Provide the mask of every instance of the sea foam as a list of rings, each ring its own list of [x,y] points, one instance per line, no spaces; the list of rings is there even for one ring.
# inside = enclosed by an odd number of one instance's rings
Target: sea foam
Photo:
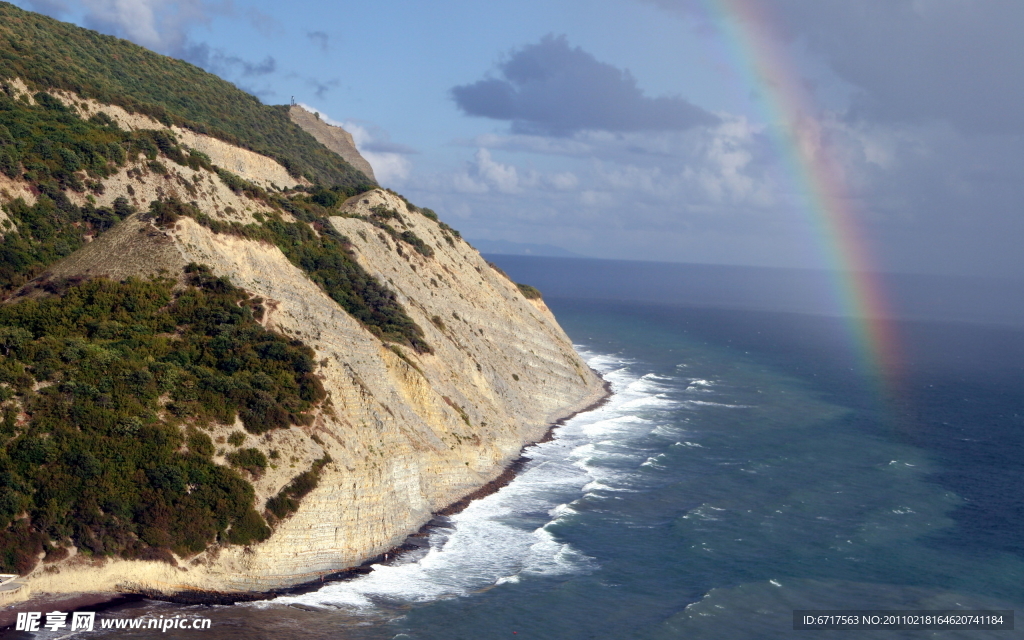
[[[629,489],[622,480],[646,462],[649,456],[630,445],[658,427],[656,414],[679,405],[667,396],[673,378],[653,374],[639,375],[630,368],[634,363],[607,354],[583,353],[589,364],[611,383],[612,397],[600,408],[575,416],[556,431],[553,440],[535,445],[526,450],[530,461],[513,481],[494,494],[475,501],[430,533],[426,550],[403,555],[390,563],[374,565],[370,573],[355,579],[329,584],[316,591],[249,605],[263,607],[293,604],[370,611],[382,603],[401,604],[461,596],[496,585],[515,583],[534,577],[588,572],[595,568],[594,560],[556,538],[549,528],[578,514],[573,505],[581,499]],[[539,525],[536,514],[546,514],[548,520]]]

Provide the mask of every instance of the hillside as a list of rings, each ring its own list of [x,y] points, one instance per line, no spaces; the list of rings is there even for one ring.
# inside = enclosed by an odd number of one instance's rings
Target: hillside
[[[289,121],[312,158],[330,159],[299,177],[283,158],[256,144],[239,145],[232,137],[133,103],[148,90],[151,105],[176,104],[157,90],[202,72],[135,47],[1,5],[37,38],[123,47],[148,66],[150,88],[125,95],[41,84],[29,74],[48,65],[105,78],[119,75],[101,59],[45,53],[5,36],[0,45],[14,61],[0,85],[0,460],[0,571],[24,575],[33,592],[132,591],[155,594],[260,592],[310,581],[394,548],[442,509],[500,475],[527,443],[542,437],[551,423],[602,396],[602,383],[579,357],[536,291],[516,284],[494,268],[433,212],[364,182],[329,182],[317,176],[351,166]],[[249,119],[289,114],[251,102],[252,109],[218,113],[223,130],[245,131]],[[190,105],[192,115],[214,110],[206,105]],[[219,92],[231,85],[206,78]]]
[[[371,187],[374,182],[339,156],[330,152],[290,120],[287,106],[268,106],[229,83],[188,63],[154,53],[127,41],[101,34],[20,9],[6,2],[0,2],[0,80],[22,79],[33,93],[39,90],[62,90],[152,117],[166,126],[177,125],[257,152],[277,160],[295,177],[308,175],[309,179],[327,186]]]
[[[330,125],[320,119],[319,114],[311,113],[298,105],[292,105],[289,110],[290,119],[332,151],[338,154],[368,177],[375,180],[372,167],[360,154],[356,147],[353,137],[341,127]]]

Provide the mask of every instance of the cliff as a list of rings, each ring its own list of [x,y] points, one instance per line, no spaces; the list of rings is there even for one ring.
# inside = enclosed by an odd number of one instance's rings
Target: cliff
[[[523,445],[541,438],[551,423],[596,401],[603,393],[601,381],[582,361],[541,299],[529,299],[434,214],[382,189],[328,188],[311,175],[296,177],[280,160],[181,124],[163,122],[141,112],[57,87],[42,96],[25,79],[8,79],[4,87],[12,102],[32,114],[59,111],[64,120],[98,123],[92,135],[119,135],[130,152],[122,162],[108,161],[100,172],[80,170],[89,188],[61,187],[56,210],[69,212],[69,232],[82,246],[55,262],[41,262],[5,305],[48,299],[90,279],[173,278],[180,292],[198,265],[250,295],[261,327],[312,351],[313,373],[323,393],[306,397],[310,409],[294,409],[288,428],[255,428],[238,414],[232,421],[180,422],[166,393],[145,420],[189,436],[181,451],[233,470],[253,486],[251,507],[272,526],[267,537],[232,544],[234,524],[197,552],[179,544],[161,547],[155,535],[111,515],[113,507],[98,505],[96,515],[125,532],[116,544],[135,551],[116,554],[84,539],[96,528],[57,539],[53,523],[32,509],[10,520],[22,536],[50,537],[26,579],[33,592],[124,591],[172,594],[184,592],[259,592],[302,583],[358,564],[400,544],[440,510],[497,477],[517,457]],[[78,388],[37,364],[24,368],[37,382],[3,382],[6,417],[0,435],[14,461],[33,429],[32,398],[52,389]],[[5,244],[30,238],[44,249],[28,207],[48,207],[58,193],[28,172],[0,176]],[[313,126],[293,110],[291,118],[333,150],[348,153],[342,166],[369,167],[340,129]],[[334,257],[365,290],[330,288],[335,271],[310,263],[333,247]],[[266,463],[259,469],[238,465],[236,435]],[[149,470],[136,477],[146,491],[172,491]],[[149,155],[131,155],[149,132],[160,132]],[[99,211],[121,211],[124,217],[109,224],[91,222]],[[294,497],[289,509],[274,510],[271,500]],[[300,239],[321,253],[296,254]],[[77,176],[53,173],[72,186]],[[177,334],[164,332],[153,339],[170,340]]]
[[[336,153],[372,180],[376,180],[371,166],[359,152],[351,134],[343,128],[327,124],[320,119],[318,114],[311,113],[298,105],[291,105],[289,112],[290,119],[327,148]]]

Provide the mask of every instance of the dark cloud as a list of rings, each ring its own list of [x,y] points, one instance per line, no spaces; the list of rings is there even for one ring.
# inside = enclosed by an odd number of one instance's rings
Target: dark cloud
[[[801,41],[811,53],[820,57],[837,76],[858,88],[849,116],[891,122],[922,122],[931,119],[945,120],[966,133],[1024,133],[1024,3],[1017,0],[861,0],[853,3],[845,0],[778,0],[764,4],[759,22],[770,24],[782,39]],[[707,15],[697,0],[644,0],[706,22]]]
[[[629,72],[599,61],[581,48],[571,48],[565,37],[546,36],[537,44],[528,45],[515,52],[498,67],[500,78],[488,78],[471,84],[454,87],[451,92],[457,104],[466,114],[510,121],[515,132],[554,135],[566,135],[583,130],[601,130],[618,132],[682,130],[701,125],[715,124],[719,118],[677,96],[647,97],[637,85],[637,81]]]
[[[262,61],[258,63],[253,63],[240,58],[236,56],[229,56],[224,59],[225,63],[238,69],[244,77],[266,75],[275,72],[277,67],[276,61],[273,57],[268,56]]]
[[[307,37],[323,52],[329,51],[330,35],[323,31],[314,31],[306,33]]]
[[[221,49],[214,49],[205,43],[186,43],[178,53],[178,57],[217,75],[224,77],[240,76],[250,78],[268,75],[274,73],[277,69],[277,63],[275,58],[268,56],[259,62],[252,62],[236,56],[228,55]]]
[[[337,78],[325,81],[321,81],[315,78],[306,78],[306,84],[311,87],[318,98],[323,99],[329,91],[340,86],[340,80]]]

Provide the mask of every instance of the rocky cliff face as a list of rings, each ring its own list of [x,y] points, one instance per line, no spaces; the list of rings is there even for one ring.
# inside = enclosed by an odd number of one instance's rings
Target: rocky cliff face
[[[289,116],[293,122],[299,126],[327,148],[341,156],[350,164],[361,171],[372,180],[376,180],[371,166],[359,152],[351,134],[343,128],[327,124],[320,119],[318,114],[311,113],[300,106],[294,105],[290,107]]]
[[[250,546],[219,545],[177,563],[87,558],[81,555],[38,568],[28,577],[34,592],[142,590],[165,593],[196,590],[227,592],[262,591],[301,583],[358,564],[399,544],[438,511],[498,476],[527,443],[540,439],[553,421],[593,403],[603,394],[602,382],[582,361],[542,301],[526,299],[513,282],[489,266],[471,246],[391,192],[375,190],[350,198],[328,222],[349,241],[357,263],[393,292],[406,312],[422,329],[433,354],[385,343],[348,314],[273,244],[213,231],[187,216],[162,229],[134,214],[48,270],[47,278],[83,275],[116,278],[180,272],[187,263],[200,262],[266,302],[264,325],[314,348],[327,398],[312,425],[248,436],[247,446],[277,452],[270,470],[255,481],[257,509],[298,475],[329,454],[317,487],[302,500],[297,512],[277,522],[269,540]],[[267,203],[230,190],[211,172],[168,163],[165,175],[132,166],[106,179],[99,205],[124,195],[142,209],[153,198],[177,196],[194,203],[214,221],[249,223],[271,212]],[[272,191],[300,185],[274,160],[188,131],[174,130],[183,147],[204,151],[212,162]],[[165,128],[155,121],[65,94],[62,99],[107,113],[124,127]],[[388,222],[395,233],[414,233],[431,251],[415,251],[368,220],[380,209],[395,212]],[[30,188],[11,180],[3,185],[7,198],[34,198]],[[218,443],[241,423],[211,426],[210,435]]]

